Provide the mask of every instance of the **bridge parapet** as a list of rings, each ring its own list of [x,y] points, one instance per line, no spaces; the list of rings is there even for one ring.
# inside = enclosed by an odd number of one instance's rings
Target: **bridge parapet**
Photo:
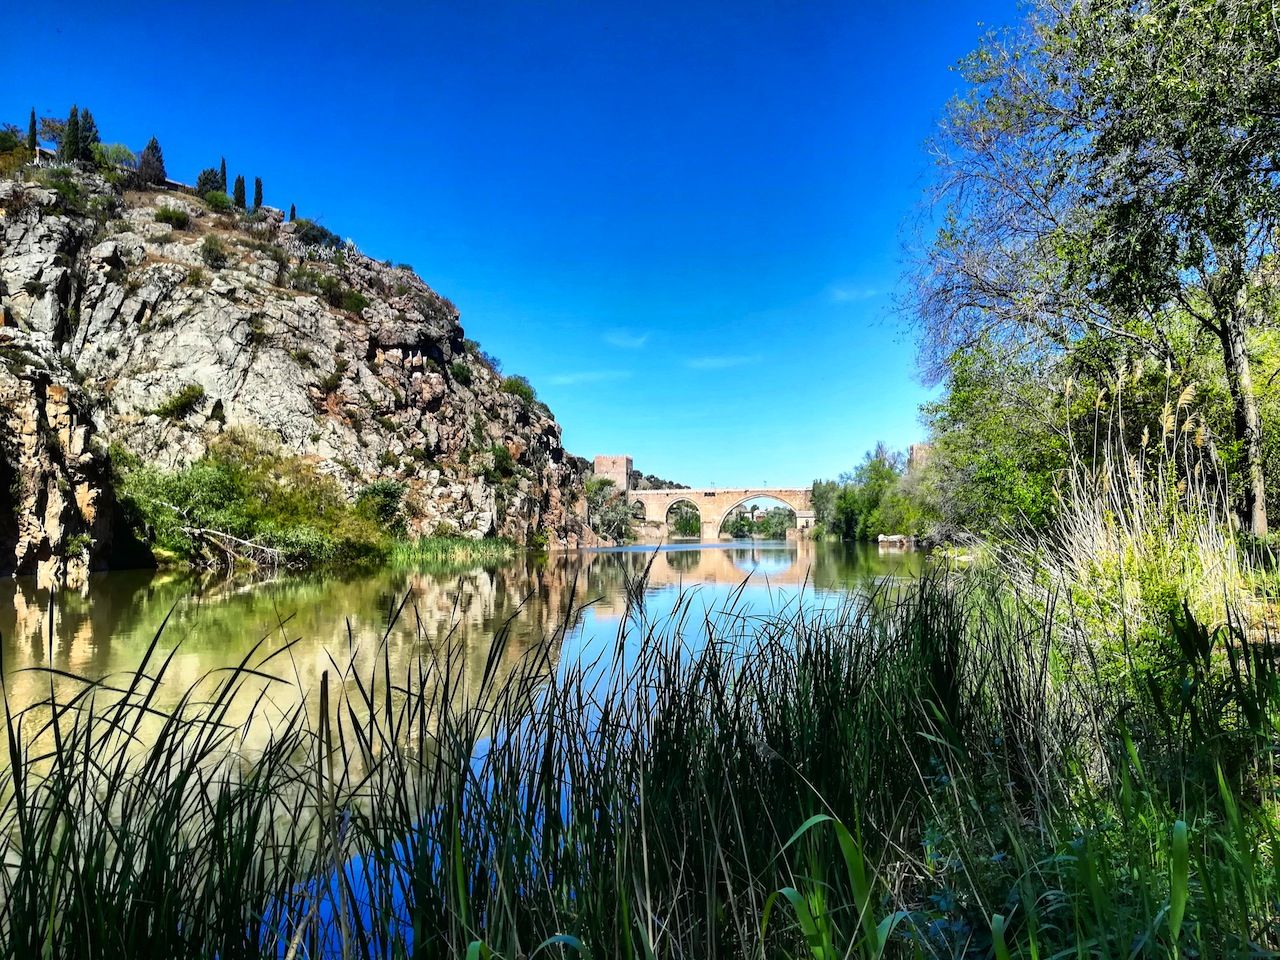
[[[735,507],[752,500],[763,498],[774,499],[791,508],[796,514],[797,528],[802,534],[813,527],[815,517],[813,508],[811,488],[742,488],[716,489],[643,490],[631,491],[626,495],[637,516],[661,537],[666,537],[666,518],[669,510],[678,502],[689,502],[698,510],[702,523],[703,540],[718,540],[724,520]]]

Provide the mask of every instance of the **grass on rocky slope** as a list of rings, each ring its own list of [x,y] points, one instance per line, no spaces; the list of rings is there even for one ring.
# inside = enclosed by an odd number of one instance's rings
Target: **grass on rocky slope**
[[[1074,645],[1058,643],[1056,621],[966,584],[931,577],[894,595],[863,597],[820,615],[793,608],[761,619],[733,606],[707,615],[691,596],[657,620],[634,608],[599,662],[567,662],[558,634],[520,656],[498,635],[486,657],[423,645],[416,664],[392,677],[385,661],[359,676],[341,660],[249,754],[238,753],[251,721],[230,727],[223,718],[289,701],[290,649],[260,650],[237,668],[214,673],[172,710],[157,707],[153,694],[169,663],[153,651],[134,675],[86,685],[78,699],[8,717],[8,766],[0,775],[0,951],[9,956],[330,957],[1261,957],[1280,946],[1275,646],[1183,619],[1166,624],[1164,665],[1119,697]]]

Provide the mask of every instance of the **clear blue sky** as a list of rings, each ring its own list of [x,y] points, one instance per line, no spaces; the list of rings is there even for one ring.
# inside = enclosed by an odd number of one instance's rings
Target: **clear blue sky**
[[[913,344],[891,312],[908,220],[917,214],[930,169],[923,145],[960,78],[950,69],[986,29],[1017,18],[1014,0],[853,3],[659,2],[337,4],[333,3],[70,4],[51,1],[6,10],[7,49],[0,118],[25,127],[27,112],[64,115],[73,101],[92,109],[104,138],[139,149],[153,132],[161,140],[170,176],[187,181],[225,154],[230,173],[265,179],[265,201],[317,219],[376,257],[408,262],[459,307],[467,334],[533,383],[563,425],[565,445],[579,455],[630,453],[640,469],[698,486],[795,485],[848,470],[880,438],[899,448],[922,437]]]

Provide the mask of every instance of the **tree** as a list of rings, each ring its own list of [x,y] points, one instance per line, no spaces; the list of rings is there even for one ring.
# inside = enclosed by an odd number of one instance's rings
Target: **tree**
[[[222,157],[218,174],[219,176],[219,181],[216,189],[226,194],[228,185],[226,164],[225,157]]]
[[[261,177],[255,177],[253,208],[255,211],[262,207],[263,201],[263,183]]]
[[[1260,328],[1275,280],[1267,265],[1275,250],[1280,214],[1280,112],[1275,108],[1275,63],[1280,53],[1269,0],[1229,0],[1199,4],[1155,4],[1147,0],[1095,0],[1087,4],[1039,0],[1025,30],[991,38],[963,64],[970,92],[950,105],[938,149],[943,226],[920,260],[913,306],[924,324],[923,359],[936,379],[945,379],[951,360],[978,339],[1014,356],[1069,354],[1078,349],[1134,352],[1168,364],[1178,363],[1171,328],[1184,317],[1192,318],[1220,355],[1233,408],[1228,444],[1243,474],[1241,516],[1256,536],[1268,532],[1262,427],[1248,347],[1250,336]]]
[[[631,535],[632,516],[624,498],[616,488],[612,480],[600,477],[592,477],[587,480],[585,487],[585,496],[588,512],[588,525],[601,536],[616,541],[623,541],[629,539]]]
[[[39,138],[41,142],[52,143],[60,154],[62,141],[65,135],[66,121],[60,118],[50,117],[42,117],[39,122]]]
[[[154,135],[144,148],[140,156],[138,168],[139,178],[144,184],[163,184],[167,179],[161,147]]]
[[[79,145],[77,159],[90,162],[94,160],[94,148],[101,142],[96,123],[90,111],[86,108],[81,114],[79,126]]]
[[[122,167],[128,169],[136,169],[138,164],[138,158],[131,150],[122,144],[99,144],[93,146],[93,157],[96,164],[107,169]]]
[[[219,171],[213,168],[206,168],[198,174],[195,186],[195,191],[199,196],[203,197],[210,193],[223,193],[222,183]]]
[[[34,154],[38,147],[37,126],[37,121],[34,107],[32,107],[30,114],[27,136],[27,147]]]
[[[290,222],[296,220],[296,205],[291,203],[289,210],[289,214],[288,218]]]
[[[246,202],[245,181],[243,175],[238,175],[234,183],[233,201],[236,207],[245,210]]]
[[[79,115],[77,106],[73,105],[65,125],[62,140],[59,146],[59,159],[69,163],[78,160],[80,156],[80,132]]]
[[[670,509],[668,519],[668,525],[674,535],[681,537],[697,537],[701,535],[701,518],[698,510],[693,504],[687,501],[677,501]]]

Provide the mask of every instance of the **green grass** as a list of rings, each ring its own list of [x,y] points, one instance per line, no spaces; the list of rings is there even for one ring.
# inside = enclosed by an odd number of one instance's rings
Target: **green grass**
[[[499,538],[473,539],[456,536],[432,536],[398,541],[391,550],[391,562],[404,565],[439,565],[471,567],[505,563],[516,557],[518,547],[511,541]]]
[[[500,634],[486,652],[426,643],[412,667],[389,676],[388,657],[359,675],[336,650],[319,689],[291,696],[290,647],[261,647],[238,667],[210,675],[174,707],[161,707],[154,693],[171,663],[154,649],[135,674],[85,686],[82,695],[8,716],[9,768],[0,774],[0,941],[7,956],[748,957],[1239,957],[1267,955],[1279,945],[1275,646],[1183,619],[1168,623],[1145,697],[1112,688],[1077,644],[1059,643],[1057,620],[976,583],[935,576],[816,615],[794,606],[764,618],[732,605],[708,614],[693,594],[659,619],[634,606],[600,661],[568,662],[558,631],[522,655]]]

